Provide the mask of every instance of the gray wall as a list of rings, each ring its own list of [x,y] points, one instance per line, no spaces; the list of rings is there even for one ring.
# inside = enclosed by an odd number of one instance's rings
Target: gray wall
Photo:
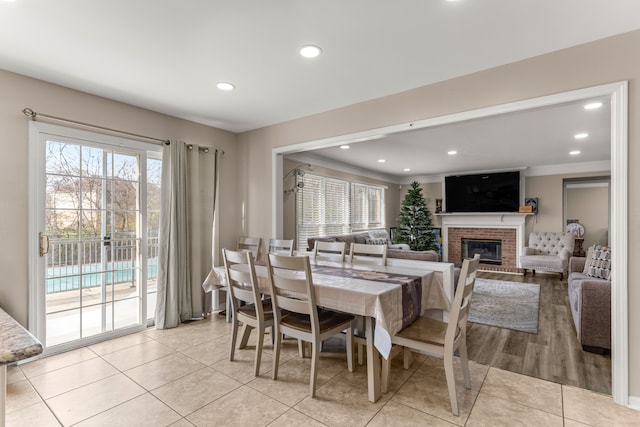
[[[586,250],[589,246],[596,244],[607,245],[609,242],[608,238],[609,226],[609,187],[587,187],[585,188],[568,188],[565,193],[566,219],[578,219],[585,229],[583,248]]]

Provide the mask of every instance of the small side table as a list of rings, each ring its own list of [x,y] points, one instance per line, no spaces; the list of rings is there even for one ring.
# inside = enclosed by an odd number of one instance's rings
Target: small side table
[[[582,238],[578,238],[576,237],[575,239],[573,256],[578,257],[585,257],[585,251],[583,248],[584,239]]]
[[[13,318],[0,308],[0,426],[4,427],[5,423],[6,388],[7,374],[7,364],[15,362],[36,356],[43,352],[42,344],[30,333],[25,329]]]

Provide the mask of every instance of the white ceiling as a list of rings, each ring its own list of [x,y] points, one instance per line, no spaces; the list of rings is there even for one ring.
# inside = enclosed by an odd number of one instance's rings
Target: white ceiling
[[[393,182],[408,182],[421,175],[424,182],[425,177],[459,173],[502,170],[527,169],[543,166],[560,165],[567,171],[567,165],[589,163],[591,168],[594,163],[610,160],[610,104],[607,98],[595,98],[587,101],[572,102],[419,129],[399,132],[369,140],[350,144],[348,150],[341,149],[339,145],[313,150],[305,153],[305,157],[293,157],[316,164],[335,165],[342,164],[386,175]],[[595,101],[603,102],[603,106],[596,110],[586,110],[583,105]],[[588,133],[588,138],[574,139],[577,133]],[[570,155],[569,151],[580,150],[580,155]],[[456,151],[456,155],[449,155],[448,151]]]
[[[404,0],[400,2],[363,0],[290,1],[152,0],[16,0],[12,2],[0,1],[0,68],[181,118],[235,132],[241,132],[384,96],[640,28],[640,2],[636,0],[457,0]],[[490,139],[494,145],[500,135],[469,139],[472,122],[460,131],[464,140],[455,139],[449,127],[429,132],[432,138],[460,147],[461,155],[478,159],[484,151],[472,152]],[[557,129],[565,121],[552,114],[556,123],[539,125],[527,135],[505,132],[507,149],[514,139],[549,143],[552,151],[555,141],[575,129]],[[321,57],[311,60],[298,56],[297,49],[308,42],[323,48]],[[231,81],[238,89],[225,93],[214,88],[217,81]],[[440,160],[422,156],[420,163],[438,168]],[[394,138],[394,148],[409,137],[411,145],[418,141],[405,134]],[[520,149],[500,151],[503,156],[517,158]],[[552,128],[555,132],[547,138],[539,132]],[[398,167],[419,168],[408,161]],[[497,164],[497,152],[488,159]],[[356,158],[368,160],[363,153]]]

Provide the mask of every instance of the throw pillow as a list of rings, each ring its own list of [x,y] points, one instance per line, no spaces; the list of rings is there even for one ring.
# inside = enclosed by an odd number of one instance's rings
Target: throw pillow
[[[368,238],[373,239],[389,239],[389,236],[386,230],[370,230],[366,233],[368,234]]]
[[[605,246],[595,245],[593,251],[593,255],[590,263],[589,268],[587,275],[591,277],[599,278],[607,280],[610,280],[611,276],[611,250]]]
[[[588,248],[587,252],[584,266],[583,270],[583,274],[588,274],[589,269],[590,265],[593,255],[594,247],[596,245],[593,245]]]
[[[370,238],[366,239],[366,244],[373,245],[386,245],[388,244],[388,240],[383,238]]]

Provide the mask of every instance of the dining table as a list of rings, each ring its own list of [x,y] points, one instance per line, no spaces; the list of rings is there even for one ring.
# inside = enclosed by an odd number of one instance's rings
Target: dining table
[[[309,256],[312,269],[312,277],[318,306],[364,317],[367,360],[368,397],[371,402],[376,402],[381,396],[380,356],[388,358],[391,348],[391,337],[425,313],[438,313],[445,318],[451,302],[454,290],[454,268],[452,263],[433,262],[410,260],[388,260],[387,265],[376,265],[368,263],[355,263],[316,259],[310,253],[302,252],[297,256]],[[226,272],[223,265],[212,269],[202,285],[205,291],[212,291],[226,288],[227,284]],[[267,266],[264,262],[256,262],[255,269],[261,294],[270,294]]]

